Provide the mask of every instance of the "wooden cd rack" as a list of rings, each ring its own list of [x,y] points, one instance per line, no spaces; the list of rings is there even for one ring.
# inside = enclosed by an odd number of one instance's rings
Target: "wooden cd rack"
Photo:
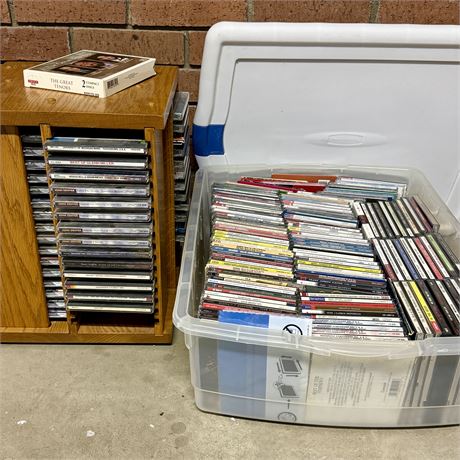
[[[2,64],[1,83],[1,140],[0,163],[1,178],[0,193],[0,268],[1,272],[0,299],[0,342],[48,343],[172,343],[172,313],[176,288],[174,194],[173,133],[171,107],[177,84],[177,71],[176,67],[160,66],[155,67],[157,75],[106,99],[38,89],[31,89],[23,87],[23,70],[36,63],[7,62]],[[148,155],[150,160],[153,232],[152,242],[155,278],[155,314],[66,312],[66,318],[59,320],[49,320],[38,242],[21,139],[22,132],[32,129],[40,134],[42,142],[57,135],[85,136],[89,131],[96,137],[121,137],[120,133],[148,141]]]

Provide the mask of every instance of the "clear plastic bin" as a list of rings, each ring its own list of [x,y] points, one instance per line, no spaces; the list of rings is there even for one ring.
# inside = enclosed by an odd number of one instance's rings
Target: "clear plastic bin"
[[[204,269],[209,254],[211,185],[215,182],[235,179],[242,175],[267,176],[276,172],[309,172],[339,175],[355,175],[366,178],[408,180],[410,194],[418,194],[440,223],[440,231],[458,255],[460,244],[460,225],[421,173],[413,169],[365,167],[338,167],[298,165],[272,167],[244,165],[205,168],[198,171],[192,200],[173,319],[174,325],[185,334],[185,342],[190,354],[191,379],[198,408],[205,411],[242,417],[305,424],[363,427],[398,427],[460,424],[460,411],[458,389],[460,377],[460,338],[440,338],[395,343],[375,341],[358,342],[321,339],[292,334],[287,331],[229,324],[197,318],[196,314],[204,282]]]

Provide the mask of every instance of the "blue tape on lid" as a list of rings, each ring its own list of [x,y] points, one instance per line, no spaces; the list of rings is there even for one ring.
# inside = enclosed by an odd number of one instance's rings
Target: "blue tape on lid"
[[[193,124],[193,133],[192,137],[195,156],[224,155],[223,136],[225,125],[216,125],[201,126]]]

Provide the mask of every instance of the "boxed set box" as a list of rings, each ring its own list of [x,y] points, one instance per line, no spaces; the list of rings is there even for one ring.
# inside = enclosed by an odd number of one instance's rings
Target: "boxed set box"
[[[86,50],[82,50],[71,54],[24,70],[24,86],[29,87],[47,89],[105,98],[150,77],[155,75],[154,66],[155,62],[154,58],[143,57]]]

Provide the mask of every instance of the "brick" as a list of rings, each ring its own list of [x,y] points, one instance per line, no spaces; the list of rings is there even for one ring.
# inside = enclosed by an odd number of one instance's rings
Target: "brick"
[[[69,54],[70,50],[68,44],[68,28],[39,27],[3,27],[0,31],[0,40],[2,44],[1,51],[1,60],[20,60],[45,61]]]
[[[368,22],[369,18],[370,0],[326,0],[254,0],[254,21],[259,22],[269,21],[286,22],[337,22],[341,23],[362,22]]]
[[[184,36],[182,32],[168,31],[107,29],[85,28],[75,28],[73,31],[73,51],[84,49],[94,49],[103,51],[137,55],[151,57],[156,57],[156,64],[171,64],[182,65],[184,62]]]
[[[1,0],[0,3],[0,20],[2,24],[10,24],[11,20],[8,5],[7,0]]]
[[[220,21],[246,21],[247,17],[246,6],[246,0],[177,0],[173,1],[167,0],[131,0],[131,16],[133,25],[168,26],[176,27],[189,26],[209,26]]]
[[[178,88],[179,91],[186,91],[190,93],[190,102],[196,102],[198,98],[198,90],[199,86],[200,70],[196,69],[179,69]]]
[[[93,23],[116,24],[126,24],[126,7],[125,0],[21,0],[15,0],[15,15],[18,23]]]
[[[460,4],[458,0],[381,0],[379,11],[378,21],[382,23],[398,23],[421,24],[460,24]]]
[[[201,65],[203,51],[206,32],[195,32],[191,31],[189,34],[189,63],[193,65]]]

